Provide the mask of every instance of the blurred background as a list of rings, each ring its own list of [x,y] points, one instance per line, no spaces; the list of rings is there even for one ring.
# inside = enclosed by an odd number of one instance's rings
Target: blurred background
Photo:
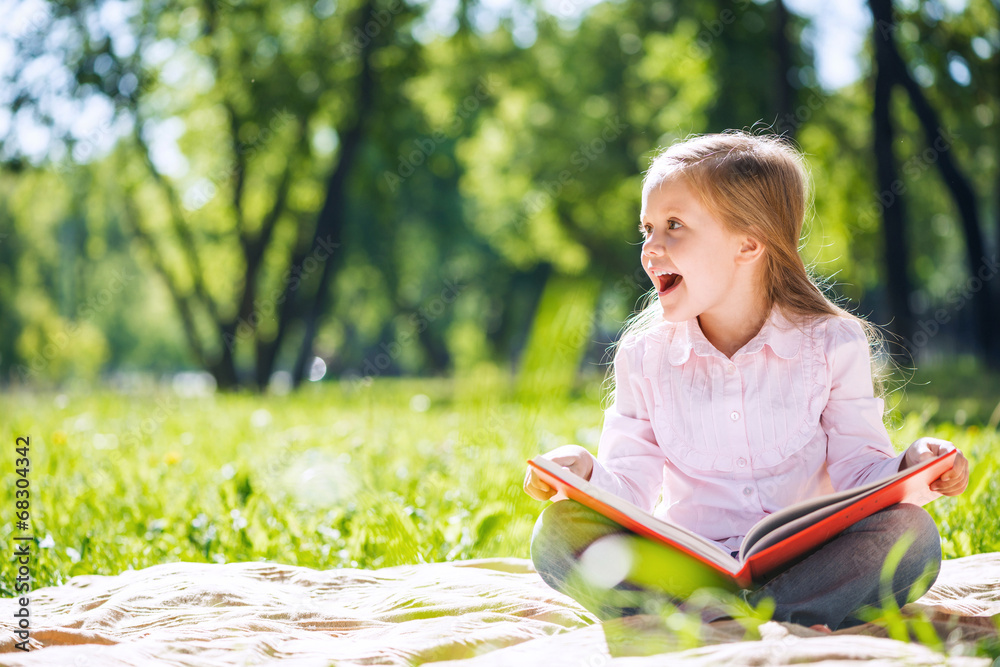
[[[732,128],[786,134],[806,153],[815,193],[801,246],[805,261],[843,304],[886,329],[891,356],[886,422],[897,450],[924,435],[952,440],[973,463],[968,492],[931,504],[947,558],[999,550],[1000,352],[1000,169],[1000,3],[995,0],[742,0],[713,2],[552,0],[214,0],[177,2],[0,0],[0,442],[30,439],[22,454],[7,446],[4,495],[31,483],[30,530],[37,544],[36,586],[175,560],[271,560],[313,567],[371,567],[495,556],[527,557],[532,525],[545,505],[521,491],[527,458],[573,441],[597,453],[611,344],[651,287],[639,264],[641,179],[656,151],[690,135]],[[14,536],[14,522],[5,522],[0,539]],[[0,595],[14,595],[5,577]]]
[[[802,251],[807,264],[859,313],[886,327],[905,365],[970,363],[983,370],[1000,366],[998,99],[1000,95],[1000,3],[988,0],[754,1],[431,0],[310,1],[217,0],[190,2],[4,0],[0,7],[0,376],[8,387],[117,386],[176,380],[224,389],[283,392],[309,381],[476,373],[487,367],[513,373],[556,363],[564,371],[557,383],[604,373],[608,345],[651,286],[638,265],[640,182],[655,150],[694,133],[740,128],[787,134],[806,152],[816,190]]]

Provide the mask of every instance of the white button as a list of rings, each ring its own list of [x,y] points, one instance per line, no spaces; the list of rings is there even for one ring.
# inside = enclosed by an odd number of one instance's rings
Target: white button
[[[745,459],[741,457],[737,460],[737,464],[740,468],[745,467],[746,463]]]
[[[732,411],[730,415],[731,420],[735,421],[739,419],[739,412],[735,411]]]
[[[736,369],[737,369],[735,364],[730,363],[727,367],[727,371],[731,373],[736,371]]]
[[[750,487],[745,487],[743,491],[744,495],[749,497],[752,493],[752,488]]]

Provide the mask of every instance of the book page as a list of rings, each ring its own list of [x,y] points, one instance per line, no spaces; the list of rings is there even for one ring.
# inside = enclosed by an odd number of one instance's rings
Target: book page
[[[856,501],[881,489],[904,477],[914,474],[932,465],[941,458],[950,455],[946,453],[917,466],[913,466],[893,475],[859,487],[804,500],[767,516],[752,527],[745,537],[741,546],[739,557],[741,562],[753,554],[764,549],[833,514]],[[922,505],[942,495],[928,490],[926,494],[911,500]]]
[[[769,515],[753,526],[744,538],[740,551],[740,560],[751,554],[756,543],[764,537],[779,529],[784,525],[795,521],[804,516],[809,516],[821,509],[830,506],[843,506],[843,501],[851,502],[876,488],[881,488],[894,478],[890,478],[863,486],[804,500]],[[817,513],[817,519],[821,518]],[[826,512],[823,516],[830,514]],[[769,544],[774,542],[769,540]]]
[[[874,493],[876,489],[869,489],[867,493],[856,495],[852,494],[838,502],[821,506],[816,510],[797,517],[789,516],[790,520],[786,523],[782,523],[772,530],[754,534],[754,540],[745,539],[739,554],[741,562],[758,552],[789,537],[827,517],[852,504],[866,495]],[[884,484],[877,485],[880,489]]]
[[[553,488],[557,488],[558,492],[555,497],[570,497],[607,516],[607,512],[582,498],[573,498],[574,489],[622,514],[625,518],[659,536],[662,541],[668,541],[680,546],[714,564],[724,571],[734,575],[739,571],[741,565],[722,546],[702,536],[675,525],[664,522],[629,502],[596,486],[565,468],[543,457],[536,457],[528,461],[563,484],[559,485],[546,479]],[[628,529],[638,532],[632,525],[622,524]],[[608,517],[618,521],[615,516]]]

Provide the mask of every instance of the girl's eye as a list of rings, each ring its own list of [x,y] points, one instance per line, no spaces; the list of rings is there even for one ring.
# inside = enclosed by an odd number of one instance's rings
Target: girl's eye
[[[645,237],[652,233],[652,226],[648,223],[640,223],[638,226],[640,233]],[[668,220],[668,230],[672,230],[677,229],[684,226],[676,220]]]

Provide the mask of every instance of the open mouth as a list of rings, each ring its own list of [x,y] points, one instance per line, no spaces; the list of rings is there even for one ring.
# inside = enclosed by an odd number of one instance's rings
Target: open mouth
[[[657,283],[657,289],[660,294],[664,294],[670,291],[674,288],[681,282],[682,278],[679,274],[668,274],[664,275],[659,275],[655,276]]]

